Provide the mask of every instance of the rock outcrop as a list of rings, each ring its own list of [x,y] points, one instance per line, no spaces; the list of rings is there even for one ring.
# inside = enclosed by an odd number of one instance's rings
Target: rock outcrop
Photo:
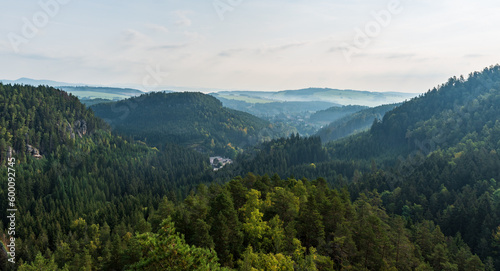
[[[27,145],[27,152],[35,158],[39,159],[43,158],[38,149],[30,145]]]
[[[77,135],[81,138],[85,135],[87,134],[87,124],[85,120],[76,120],[72,126],[67,120],[66,122],[65,129],[65,133],[69,134],[72,139],[75,139],[76,135]]]
[[[7,159],[9,159],[13,157],[13,154],[15,154],[15,151],[10,145],[7,150]]]
[[[78,120],[74,123],[73,128],[74,130],[79,136],[81,139],[87,132],[87,124],[85,120]]]

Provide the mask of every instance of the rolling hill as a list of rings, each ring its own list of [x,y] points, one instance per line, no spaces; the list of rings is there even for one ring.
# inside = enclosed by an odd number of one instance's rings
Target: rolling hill
[[[323,110],[335,106],[340,106],[335,104],[327,102],[277,102],[269,100],[253,100],[249,99],[239,100],[235,98],[232,100],[233,96],[229,97],[215,93],[216,94],[210,94],[221,101],[225,107],[249,113],[256,116],[264,118],[271,118],[280,115],[297,115],[305,113],[315,112],[319,110]]]
[[[210,182],[212,171],[207,156],[180,146],[166,144],[157,149],[138,143],[130,142],[111,133],[108,125],[72,95],[51,87],[42,86],[36,87],[25,85],[4,85],[0,83],[0,174],[15,176],[15,203],[19,211],[16,216],[15,247],[16,265],[7,262],[5,237],[7,233],[7,212],[5,208],[0,209],[0,270],[77,270],[84,266],[94,265],[94,269],[104,270],[123,269],[125,264],[111,256],[112,246],[119,249],[123,244],[121,240],[127,233],[147,230],[153,220],[146,221],[143,214],[144,210],[153,210],[165,196],[171,199],[184,197],[199,184]],[[8,190],[7,182],[0,182],[0,193],[3,197]],[[44,262],[41,252],[51,252],[52,262]],[[23,263],[33,262],[37,267],[23,269],[19,266]],[[100,255],[100,260],[92,260],[88,248]],[[9,171],[6,163],[13,157]],[[88,235],[90,228],[94,233]],[[70,269],[63,266],[75,266]]]
[[[422,149],[424,144],[432,144],[432,149],[453,147],[462,142],[469,136],[476,134],[480,137],[484,136],[485,131],[493,128],[500,114],[497,98],[500,87],[500,65],[489,67],[483,71],[470,74],[468,79],[453,77],[444,84],[387,112],[382,121],[377,123],[366,133],[339,143],[334,146],[336,154],[352,158],[371,157],[380,157],[393,152],[405,155],[413,151]]]
[[[422,259],[429,263],[428,270],[500,270],[500,178],[500,66],[496,65],[470,74],[466,79],[462,76],[450,78],[447,82],[413,99],[389,110],[380,121],[369,120],[373,125],[367,131],[326,144],[328,159],[324,158],[325,149],[320,148],[319,139],[292,137],[288,139],[276,140],[255,147],[255,153],[242,155],[237,174],[249,170],[262,174],[276,172],[281,176],[299,176],[309,179],[323,177],[333,187],[347,187],[351,196],[376,194],[373,204],[382,206],[389,214],[403,217],[408,227],[414,229],[426,221],[432,221],[430,227],[442,231],[447,237],[435,236],[436,240],[446,240],[453,249],[447,253],[443,251],[444,247],[421,243],[424,234],[418,233],[412,237],[420,246]],[[473,255],[474,260],[465,260],[461,255]],[[467,249],[458,248],[456,244],[467,244]],[[309,151],[298,152],[302,148]]]
[[[382,119],[385,114],[393,109],[400,104],[392,104],[390,105],[385,105],[372,108],[368,108],[336,119],[329,124],[318,131],[316,135],[320,137],[323,143],[333,141],[358,133],[365,131],[370,129],[374,121]]]
[[[208,156],[171,142],[208,152],[235,150],[239,141],[244,145],[269,135],[269,123],[248,114],[225,108],[213,97],[199,93],[151,93],[114,103],[97,105],[92,108],[123,136],[118,136],[100,119],[74,96],[54,88],[42,87],[0,85],[0,174],[7,176],[6,158],[15,155],[17,203],[23,215],[18,217],[16,257],[23,262],[10,269],[31,270],[78,270],[82,267],[95,270],[194,269],[227,270],[253,268],[261,270],[272,264],[276,269],[333,270],[499,270],[500,236],[500,117],[500,65],[470,75],[468,79],[452,78],[445,84],[390,111],[367,132],[323,146],[318,137],[304,138],[294,135],[262,143],[237,158],[235,164],[214,173],[208,165]],[[1,208],[0,229],[5,230],[7,211]],[[7,257],[2,249],[0,253],[0,268],[4,269]],[[0,182],[0,192],[8,191],[7,182]],[[216,182],[209,187],[199,184]],[[134,142],[131,137],[148,143]]]
[[[11,84],[13,85],[18,84],[22,85],[39,86],[49,86],[54,87],[67,86],[71,86],[80,85],[82,84],[77,84],[62,82],[54,81],[52,80],[34,79],[23,77],[15,80],[6,80],[4,79],[0,80],[3,84]]]
[[[500,66],[496,65],[470,74],[467,79],[461,76],[451,78],[444,84],[386,113],[381,122],[375,122],[370,131],[328,144],[332,159],[372,161],[371,172],[356,180],[352,185],[352,193],[375,189],[383,193],[384,206],[391,212],[406,216],[414,221],[425,219],[432,219],[438,224],[446,235],[459,236],[458,240],[467,243],[470,247],[488,266],[488,270],[500,270],[500,261],[498,257],[500,240],[500,140]]]
[[[339,119],[344,117],[356,113],[369,107],[363,106],[352,105],[350,106],[332,107],[327,109],[318,111],[313,114],[309,118],[309,122],[314,125],[321,126],[326,125]]]
[[[48,86],[57,88],[63,90],[76,96],[85,104],[88,106],[95,104],[120,100],[140,95],[145,93],[139,90],[131,88],[104,87],[100,86],[90,86],[83,84],[76,84],[47,80],[40,80],[28,78],[20,78],[16,80],[0,80],[3,84],[18,84],[36,86]]]
[[[119,133],[155,146],[168,142],[179,144],[207,153],[234,157],[239,149],[273,137],[279,132],[268,122],[247,113],[225,108],[220,101],[211,96],[199,93],[187,93],[151,93],[115,103],[96,105],[92,107],[96,114],[105,120]]]
[[[145,93],[137,89],[125,88],[99,87],[83,86],[60,86],[58,88],[72,94],[76,96],[85,103],[86,101],[90,102],[95,99],[103,99],[107,100],[112,101],[120,100],[140,95]]]
[[[283,102],[308,102],[319,101],[342,105],[360,105],[373,107],[385,104],[398,103],[417,96],[418,94],[409,93],[387,92],[377,92],[350,90],[345,90],[326,88],[306,88],[308,89],[288,90],[272,92],[255,91],[222,91],[217,93],[217,95],[227,99],[239,100],[258,103],[261,102],[270,102],[274,101]]]

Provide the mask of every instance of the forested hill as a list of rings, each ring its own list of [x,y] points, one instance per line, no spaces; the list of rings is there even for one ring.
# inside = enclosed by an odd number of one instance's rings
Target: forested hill
[[[436,222],[446,235],[459,236],[489,266],[484,270],[500,270],[500,168],[500,66],[497,65],[471,74],[466,81],[463,77],[452,78],[446,83],[420,97],[414,99],[387,113],[381,122],[377,123],[366,133],[327,145],[333,157],[339,159],[372,161],[372,170],[352,179],[350,186],[352,195],[376,189],[383,194],[382,198],[387,211],[408,217],[415,221],[430,219]]]
[[[270,138],[273,133],[270,123],[249,114],[223,107],[221,102],[214,97],[200,93],[158,93],[147,94],[115,103],[96,105],[92,107],[97,116],[101,117],[109,123],[118,133],[130,136],[137,140],[144,141],[151,145],[161,145],[168,141],[190,147],[203,152],[234,157],[237,149],[254,144],[265,138]]]
[[[255,151],[241,157],[235,165],[214,173],[209,166],[207,157],[196,151],[166,143],[157,148],[140,143],[130,142],[111,133],[106,125],[69,94],[52,88],[0,85],[2,92],[0,106],[0,128],[5,145],[1,156],[6,157],[11,143],[16,151],[16,206],[20,212],[16,222],[16,265],[8,264],[6,254],[0,249],[0,270],[229,270],[459,270],[492,270],[500,235],[497,212],[500,206],[492,195],[500,188],[495,180],[483,181],[483,177],[498,174],[498,154],[478,151],[476,156],[466,153],[444,158],[432,157],[417,175],[393,186],[387,185],[387,174],[374,165],[362,175],[354,162],[331,161],[318,138],[301,138],[295,135],[288,139],[276,139],[258,146]],[[131,103],[115,104],[109,110],[122,125],[125,121],[118,114],[147,111],[138,109],[162,100],[163,94],[150,94],[143,99],[149,103]],[[300,176],[283,179],[276,174],[259,176],[245,172],[239,177],[224,177],[224,186],[213,182],[208,187],[202,184],[213,181],[217,174],[231,175],[232,168]],[[201,108],[197,102],[201,94],[193,93],[179,99],[190,109]],[[455,175],[447,177],[454,168],[464,169],[470,158],[487,161],[487,166],[476,167],[473,162],[465,172],[457,170]],[[8,223],[6,209],[0,209],[0,239],[5,243],[4,232]],[[173,113],[198,114],[165,102]],[[474,172],[474,188],[460,188],[469,179],[467,172]],[[462,221],[471,216],[466,228],[456,230],[462,224],[453,219],[457,213]],[[332,181],[348,188],[333,190],[326,185]],[[208,100],[203,106],[221,109],[220,103]],[[0,182],[0,194],[5,195],[8,182]],[[0,168],[0,176],[7,176],[8,170],[3,164]],[[474,209],[464,209],[464,202],[476,204]],[[326,176],[312,181],[301,176]],[[459,208],[454,208],[454,199],[463,201]],[[439,181],[446,182],[446,187],[439,188]],[[426,184],[429,177],[436,177]]]
[[[454,77],[449,79],[446,83],[429,91],[425,94],[406,102],[386,114],[381,122],[375,123],[369,132],[331,145],[335,157],[359,159],[368,159],[376,157],[391,157],[395,160],[399,154],[405,155],[415,150],[434,150],[438,148],[446,148],[454,146],[470,137],[488,138],[489,143],[499,143],[489,132],[494,128],[500,115],[500,66],[496,65],[485,69],[481,72],[475,72],[470,74],[468,79]]]
[[[331,107],[327,109],[318,111],[311,115],[309,121],[315,123],[322,125],[326,125],[337,120],[349,115],[351,115],[355,113],[368,108],[368,107],[364,106],[354,105],[347,106],[343,106],[339,107],[337,106]]]
[[[391,110],[400,105],[401,104],[392,104],[388,105],[384,105],[372,108],[368,108],[360,111],[340,118],[335,120],[330,123],[325,127],[319,130],[316,135],[320,137],[323,142],[324,143],[337,140],[351,135],[365,131],[370,129],[374,121],[381,120],[386,113]]]
[[[233,168],[239,173],[247,170],[262,173],[276,172],[281,176],[297,176],[311,178],[323,177],[334,187],[347,186],[353,199],[358,198],[360,194],[375,190],[379,192],[384,206],[389,213],[405,217],[410,228],[426,219],[438,224],[446,236],[454,236],[454,243],[467,243],[471,251],[458,249],[447,255],[436,247],[434,256],[440,255],[440,260],[424,257],[434,263],[433,270],[472,270],[463,263],[447,265],[446,259],[459,259],[461,254],[471,252],[478,255],[484,264],[479,270],[500,270],[500,172],[500,66],[493,66],[479,73],[474,73],[466,80],[462,78],[452,78],[445,84],[416,99],[409,101],[387,113],[381,122],[376,122],[370,130],[361,134],[326,145],[329,157],[325,159],[325,154],[318,139],[293,137],[285,140],[277,140],[258,146],[255,154],[246,153]],[[295,152],[304,146],[311,152]]]
[[[172,199],[184,197],[200,183],[211,181],[212,170],[208,163],[208,157],[192,150],[170,144],[165,145],[158,149],[127,141],[120,137],[111,134],[105,122],[99,119],[73,96],[56,89],[42,86],[36,87],[21,85],[0,85],[0,176],[7,178],[6,157],[13,156],[16,160],[15,166],[16,194],[15,203],[19,213],[16,222],[16,267],[6,261],[6,254],[0,248],[0,270],[14,270],[23,262],[33,262],[38,253],[54,260],[56,267],[45,262],[40,265],[48,270],[58,270],[57,265],[62,268],[66,265],[71,270],[79,270],[84,267],[88,270],[113,270],[118,259],[112,257],[112,247],[119,248],[126,233],[147,230],[149,224],[144,220],[165,195]],[[0,240],[4,243],[8,222],[6,208],[0,208]],[[3,180],[0,184],[0,199],[7,200],[7,182]],[[36,268],[27,270],[43,270]]]
[[[27,145],[31,146],[43,155],[53,153],[61,144],[68,144],[78,136],[81,137],[86,134],[91,134],[101,128],[107,129],[105,122],[98,118],[82,104],[76,97],[64,92],[46,86],[35,87],[27,85],[4,85],[0,83],[0,162],[4,163],[8,147],[12,147],[12,152],[19,153],[19,157],[24,158],[26,154]]]

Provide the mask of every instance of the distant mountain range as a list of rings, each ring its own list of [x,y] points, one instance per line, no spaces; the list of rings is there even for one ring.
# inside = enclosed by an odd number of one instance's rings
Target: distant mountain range
[[[81,84],[69,83],[40,79],[42,80],[27,78],[23,77],[16,80],[0,80],[3,84],[19,84],[37,86],[41,85],[48,86],[56,87],[65,86],[81,86],[86,84]]]
[[[3,84],[17,84],[37,86],[41,85],[54,87],[63,90],[76,96],[84,103],[88,105],[105,102],[121,100],[143,94],[143,92],[137,89],[129,88],[122,88],[98,86],[89,86],[85,84],[78,84],[54,81],[50,80],[39,80],[27,78],[22,78],[15,80],[0,80]]]
[[[252,91],[222,91],[213,94],[214,96],[232,100],[244,101],[248,103],[290,102],[328,102],[333,104],[346,105],[358,105],[374,107],[382,105],[403,102],[419,95],[415,93],[385,92],[378,92],[351,90],[345,90],[326,88],[306,88],[308,89],[288,90],[274,92]]]
[[[282,123],[295,127],[301,135],[315,135],[320,128],[340,119],[363,110],[384,105],[401,103],[417,96],[417,94],[392,92],[377,92],[323,88],[308,88],[304,89],[271,92],[255,91],[222,91],[210,94],[222,102],[224,106],[237,110],[247,112],[275,123]],[[327,136],[329,140],[337,139],[350,134],[368,129],[375,118],[379,116],[380,110],[375,110],[376,114],[369,111],[359,115],[362,120],[351,120],[348,125],[355,130],[345,127],[341,129],[343,133],[333,136]],[[356,124],[350,123],[354,121]]]
[[[222,97],[224,95],[210,94],[215,97],[222,102],[224,106],[229,108],[246,112],[254,115],[260,117],[271,117],[282,114],[296,114],[304,112],[314,112],[325,109],[333,107],[334,106],[339,107],[341,105],[327,102],[316,101],[312,102],[257,102],[253,103],[245,101],[234,99],[229,98],[229,99]]]
[[[145,93],[137,89],[127,88],[99,87],[83,86],[60,86],[58,88],[72,94],[76,96],[85,103],[89,102],[95,99],[102,99],[105,101],[114,101],[121,100],[132,97],[137,96]]]
[[[253,113],[260,110],[254,106],[256,104],[292,102],[321,102],[323,103],[318,110],[322,110],[335,105],[358,105],[374,107],[386,104],[399,103],[417,96],[419,94],[411,93],[389,92],[378,92],[324,88],[306,88],[308,89],[289,90],[268,92],[264,91],[213,91],[211,94],[223,102],[225,106],[238,110]],[[25,78],[24,77],[16,80],[0,80],[3,84],[20,84],[37,86],[42,85],[57,87],[78,97],[86,104],[93,103],[88,100],[98,99],[111,100],[120,100],[140,95],[144,92],[134,88],[111,87],[91,85],[79,83],[69,83],[50,80]],[[284,106],[296,107],[297,103],[293,104],[285,104]],[[166,92],[174,92],[172,91],[163,91]]]

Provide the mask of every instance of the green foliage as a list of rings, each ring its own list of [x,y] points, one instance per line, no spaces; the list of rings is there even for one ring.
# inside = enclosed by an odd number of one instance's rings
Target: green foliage
[[[325,110],[321,110],[316,112],[310,116],[309,121],[315,124],[324,125],[328,125],[328,124],[336,121],[345,117],[361,111],[369,108],[365,106],[352,105],[348,105],[350,106],[332,107]]]
[[[351,114],[335,120],[330,120],[328,125],[317,132],[316,135],[319,136],[324,143],[337,140],[354,134],[369,130],[374,122],[374,120],[377,121],[381,120],[385,114],[393,109],[401,104],[392,104],[390,105],[384,105],[372,108],[365,109]]]
[[[221,102],[211,96],[200,93],[159,93],[150,93],[114,103],[100,104],[92,107],[98,116],[104,119],[119,133],[148,143],[153,146],[160,146],[167,142],[179,144],[211,154],[223,155],[231,157],[235,156],[239,148],[255,144],[264,138],[262,131],[271,124],[247,113],[224,108]]]
[[[351,195],[355,196],[362,192],[376,189],[381,192],[384,205],[389,212],[404,216],[408,223],[419,223],[426,219],[432,220],[439,225],[445,235],[450,236],[460,235],[463,240],[482,261],[491,258],[498,271],[500,262],[497,258],[494,238],[491,234],[500,223],[500,210],[497,181],[500,177],[500,136],[499,108],[500,100],[500,66],[497,65],[471,74],[467,80],[462,77],[452,78],[446,83],[417,98],[405,103],[386,114],[381,122],[375,122],[369,132],[327,145],[332,158],[371,160],[377,162],[382,168],[360,174],[350,186]],[[454,265],[448,265],[441,249],[436,249],[435,254],[438,264],[434,264],[433,268],[455,269]],[[456,267],[460,270],[467,270],[464,263]],[[466,257],[474,262],[471,254]]]
[[[52,88],[0,85],[0,161],[4,164],[12,149],[16,159],[17,205],[21,213],[16,234],[19,270],[100,270],[148,269],[153,270],[214,270],[228,268],[250,270],[498,270],[500,256],[500,182],[500,125],[498,107],[500,103],[500,65],[470,75],[469,80],[453,78],[446,84],[389,112],[366,133],[322,147],[319,137],[301,138],[297,135],[264,143],[238,157],[236,164],[212,173],[206,155],[169,143],[192,139],[190,147],[209,144],[208,150],[238,150],[234,138],[247,139],[262,123],[247,115],[228,111],[217,101],[200,94],[179,94],[170,96],[160,93],[145,95],[137,109],[124,102],[107,109],[111,117],[117,119],[116,127],[132,121],[153,129],[144,114],[148,111],[161,112],[164,107],[173,108],[171,115],[161,117],[168,121],[185,116],[191,121],[195,116],[207,123],[214,119],[217,132],[197,123],[194,130],[185,122],[170,126],[177,138],[159,129],[157,139],[152,133],[146,140],[162,142],[155,148],[113,135],[106,125],[74,97]],[[122,120],[120,108],[130,108],[130,119]],[[1,225],[7,225],[5,209],[0,209]],[[0,165],[0,175],[7,176],[7,168]],[[1,182],[0,193],[7,191],[6,182]],[[255,123],[254,130],[245,130],[247,123]],[[145,135],[130,133],[137,138],[146,139]],[[198,184],[212,182],[209,187]]]
[[[497,144],[500,138],[487,131],[494,128],[498,115],[500,114],[498,104],[500,97],[500,65],[484,69],[481,73],[477,72],[470,74],[468,79],[454,77],[449,79],[447,83],[405,103],[386,114],[381,122],[376,122],[367,133],[332,144],[333,155],[350,159],[370,159],[375,157],[394,161],[401,155],[405,156],[416,150],[422,151],[426,155],[436,149],[438,144],[441,148],[453,147],[461,141],[465,142],[467,138],[474,137],[484,134],[492,144]]]
[[[273,271],[289,271],[294,270],[294,263],[290,256],[286,256],[282,254],[275,254],[271,253],[267,254],[261,253],[254,253],[252,248],[253,247],[249,246],[243,255],[243,259],[239,261],[240,269],[242,271],[254,271],[258,270]]]
[[[175,230],[174,224],[168,219],[162,222],[160,230],[157,234],[149,233],[140,234],[130,240],[130,246],[134,247],[134,250],[138,250],[140,261],[129,266],[128,270],[207,270],[224,270],[219,264],[215,252],[211,250],[187,245],[184,240]]]
[[[291,179],[283,180],[277,177],[258,176],[251,174],[243,178],[236,178],[223,186],[215,185],[209,188],[210,193],[203,192],[191,196],[175,208],[173,218],[182,221],[182,217],[194,215],[195,209],[186,213],[187,207],[194,201],[207,200],[211,210],[197,217],[207,223],[220,261],[223,266],[246,270],[412,270],[429,266],[459,267],[459,259],[452,256],[455,249],[462,249],[467,252],[464,257],[473,265],[480,266],[481,261],[475,262],[478,258],[471,255],[469,247],[462,242],[451,246],[438,227],[428,220],[423,225],[407,228],[404,218],[389,216],[383,208],[381,196],[377,193],[363,194],[352,204],[346,190],[340,191],[328,188],[323,180],[308,181]],[[197,237],[193,231],[186,229],[180,231],[194,243]],[[234,209],[233,197],[238,199],[239,216]],[[287,218],[285,223],[281,218],[282,212]]]
[[[282,138],[263,143],[257,146],[251,151],[239,156],[237,160],[241,168],[231,169],[237,173],[242,173],[253,172],[259,174],[270,174],[277,173],[281,175],[285,175],[291,172],[295,172],[294,167],[304,164],[327,162],[328,156],[326,150],[322,147],[321,140],[317,137],[302,138],[298,135],[293,134],[288,138]]]
[[[157,231],[160,221],[154,221],[152,212],[167,194],[171,199],[181,198],[200,183],[211,181],[213,172],[208,164],[208,157],[193,151],[171,144],[166,144],[158,150],[139,143],[133,143],[111,134],[103,121],[99,119],[73,96],[52,88],[0,84],[0,163],[5,165],[9,149],[16,159],[16,207],[24,214],[15,221],[21,226],[16,231],[18,257],[26,263],[34,261],[39,252],[49,260],[52,254],[54,262],[61,268],[68,264],[68,270],[78,270],[83,267],[108,269],[115,266],[118,270],[126,261],[118,255],[125,249],[122,240],[130,232],[149,232],[154,225]],[[34,152],[28,153],[27,144],[39,151],[40,157],[34,157]],[[6,225],[6,209],[1,209],[2,225]],[[7,192],[7,182],[0,182],[0,191]],[[0,174],[7,177],[7,168],[0,165]],[[158,215],[169,213],[166,206]]]
[[[36,87],[21,85],[6,85],[0,84],[0,141],[1,163],[5,163],[7,147],[12,147],[14,151],[18,152],[21,159],[25,159],[27,146],[30,145],[39,150],[42,155],[55,151],[60,145],[73,145],[77,136],[84,133],[92,134],[99,129],[106,126],[103,121],[97,118],[79,102],[76,97],[50,87]],[[85,122],[85,132],[81,129],[81,125],[76,125]]]
[[[30,264],[21,264],[18,269],[18,271],[66,271],[69,269],[66,267],[60,269],[54,261],[54,258],[49,259],[45,259],[42,255],[41,253],[38,253],[35,258],[34,262]]]

